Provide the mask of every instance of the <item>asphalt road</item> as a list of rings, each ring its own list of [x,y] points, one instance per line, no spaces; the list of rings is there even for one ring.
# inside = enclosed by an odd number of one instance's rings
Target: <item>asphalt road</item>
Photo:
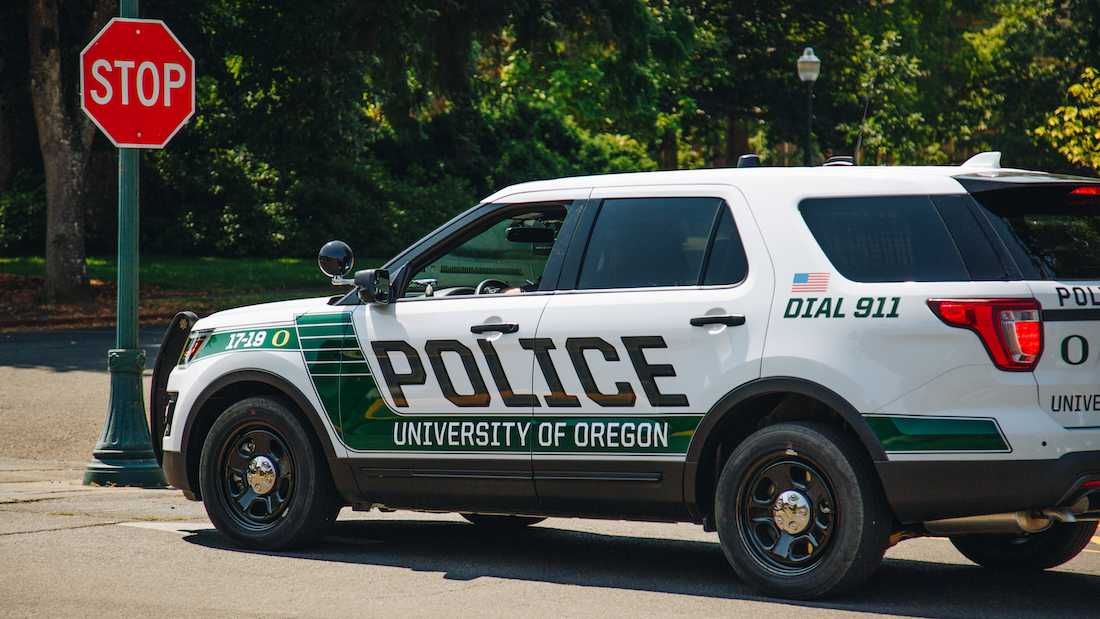
[[[552,519],[528,530],[502,536],[483,531],[452,515],[345,511],[333,531],[318,546],[301,552],[263,553],[235,549],[211,528],[200,504],[185,501],[175,490],[84,488],[78,482],[105,413],[107,390],[104,356],[113,339],[107,330],[0,336],[0,616],[93,616],[126,614],[218,616],[319,616],[343,613],[408,616],[646,617],[653,616],[834,616],[864,614],[929,617],[1095,617],[1100,615],[1100,542],[1065,566],[1040,574],[1000,574],[971,565],[943,539],[915,539],[891,549],[880,572],[865,590],[845,598],[816,603],[793,603],[757,597],[732,575],[715,538],[697,526],[588,520]],[[143,345],[156,346],[158,331],[143,333]]]
[[[82,461],[89,459],[106,414],[109,385],[106,375],[107,349],[114,347],[114,332],[108,328],[47,332],[21,333],[0,333],[0,456],[12,458]],[[143,329],[140,333],[140,343],[147,353],[147,367],[151,369],[164,329]],[[147,368],[145,392],[147,399],[149,373]]]

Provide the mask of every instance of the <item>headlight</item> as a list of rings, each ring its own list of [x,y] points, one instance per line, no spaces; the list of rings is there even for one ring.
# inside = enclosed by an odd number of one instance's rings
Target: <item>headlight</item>
[[[206,343],[213,331],[205,331],[203,332],[191,332],[188,342],[182,351],[178,366],[183,367],[187,366],[196,356],[201,349]]]

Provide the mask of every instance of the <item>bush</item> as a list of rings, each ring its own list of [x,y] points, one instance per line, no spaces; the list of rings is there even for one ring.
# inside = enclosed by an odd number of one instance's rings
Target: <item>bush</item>
[[[22,170],[14,176],[10,190],[0,195],[0,255],[20,255],[42,253],[45,242],[46,214],[46,194],[43,176]]]

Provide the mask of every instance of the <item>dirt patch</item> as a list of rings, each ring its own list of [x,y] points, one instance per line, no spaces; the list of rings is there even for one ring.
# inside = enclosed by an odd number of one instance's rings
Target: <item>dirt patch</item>
[[[44,278],[0,272],[0,332],[9,331],[43,330],[113,326],[116,321],[116,287],[114,282],[92,279],[86,295],[81,300],[68,303],[48,304],[43,300]],[[216,291],[182,291],[142,285],[139,294],[139,319],[142,325],[162,325],[183,309],[194,311],[201,316],[230,307],[246,304],[242,296],[221,294]]]

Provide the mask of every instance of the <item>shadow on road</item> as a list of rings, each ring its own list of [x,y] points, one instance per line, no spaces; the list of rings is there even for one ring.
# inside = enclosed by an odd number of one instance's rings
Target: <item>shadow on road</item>
[[[43,368],[61,372],[70,371],[107,371],[107,350],[115,347],[115,333],[113,329],[71,329],[73,330],[0,333],[0,367],[31,368]],[[139,331],[139,345],[147,351],[146,369],[152,368],[166,325],[162,328],[145,327]]]
[[[463,523],[451,522],[340,520],[322,543],[308,551],[270,553],[237,549],[213,529],[197,531],[184,538],[191,543],[219,550],[355,564],[391,566],[418,571],[443,573],[447,579],[466,580],[489,577],[579,586],[604,587],[716,598],[762,600],[735,578],[717,543],[607,535],[539,526],[513,533],[494,534]],[[876,577],[858,594],[825,602],[795,603],[791,605],[925,617],[1040,617],[1097,616],[1095,592],[1100,590],[1100,576],[1060,572],[1001,574],[970,566],[887,559]]]

